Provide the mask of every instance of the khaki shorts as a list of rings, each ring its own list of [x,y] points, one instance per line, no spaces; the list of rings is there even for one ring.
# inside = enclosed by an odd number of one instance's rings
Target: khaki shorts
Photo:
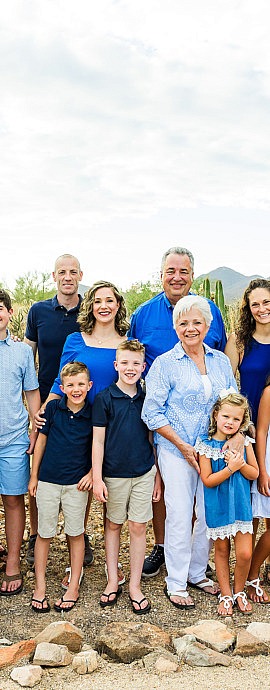
[[[108,499],[106,505],[106,515],[109,520],[116,524],[123,524],[127,519],[139,523],[145,523],[152,518],[152,497],[156,472],[156,466],[154,465],[149,472],[141,476],[133,478],[119,478],[103,477],[108,490]]]
[[[65,521],[64,528],[65,533],[72,537],[81,535],[84,531],[84,520],[88,496],[88,491],[78,491],[77,484],[64,486],[46,482],[38,481],[36,499],[38,511],[38,534],[43,538],[50,538],[56,535],[60,507],[62,506]]]

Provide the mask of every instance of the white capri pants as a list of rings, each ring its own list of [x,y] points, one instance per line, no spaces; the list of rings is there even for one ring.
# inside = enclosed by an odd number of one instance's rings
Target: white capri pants
[[[187,581],[197,583],[204,579],[208,560],[211,543],[206,536],[206,529],[203,488],[202,482],[196,470],[183,458],[174,454],[159,445],[157,449],[159,466],[164,485],[164,495],[166,510],[165,533],[164,549],[166,566],[168,575],[166,581],[168,592],[186,591]],[[195,508],[196,520],[192,532],[192,521],[195,497]]]

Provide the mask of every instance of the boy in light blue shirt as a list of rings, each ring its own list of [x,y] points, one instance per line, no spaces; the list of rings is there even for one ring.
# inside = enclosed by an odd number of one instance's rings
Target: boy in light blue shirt
[[[37,436],[34,427],[28,436],[29,416],[31,423],[40,406],[40,397],[32,350],[26,343],[12,341],[7,327],[13,312],[9,294],[4,290],[0,289],[0,368],[1,372],[0,383],[0,487],[5,515],[5,523],[8,552],[6,569],[0,590],[0,595],[7,596],[18,594],[22,591],[23,579],[20,569],[20,552],[25,524],[25,516],[24,495],[27,491],[29,478],[29,457],[33,450]],[[25,392],[28,409],[23,405],[22,392]]]

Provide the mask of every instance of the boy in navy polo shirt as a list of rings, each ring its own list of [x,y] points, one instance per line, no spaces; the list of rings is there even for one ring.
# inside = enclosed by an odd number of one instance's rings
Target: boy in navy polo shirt
[[[139,380],[145,368],[145,351],[143,345],[136,339],[119,344],[116,354],[115,368],[118,372],[118,381],[97,395],[93,407],[93,449],[92,453],[93,473],[93,491],[96,499],[106,504],[105,546],[108,575],[108,582],[100,600],[100,607],[113,606],[122,590],[118,585],[118,573],[117,569],[121,528],[123,523],[128,519],[130,539],[130,571],[129,594],[132,605],[133,612],[138,615],[144,614],[150,611],[151,605],[143,595],[140,586],[141,574],[145,555],[146,541],[146,523],[152,516],[152,500],[159,501],[161,486],[159,473],[156,468],[152,445],[149,439],[149,432],[141,417],[141,412],[144,396]]]
[[[65,531],[69,538],[71,570],[69,584],[66,593],[53,606],[58,611],[70,611],[75,605],[79,597],[79,590],[84,554],[84,519],[88,496],[86,488],[90,488],[91,482],[84,482],[84,491],[78,485],[81,479],[88,475],[91,464],[91,443],[92,437],[91,408],[86,396],[92,385],[87,367],[82,362],[72,362],[64,366],[61,372],[61,389],[65,394],[64,398],[50,401],[46,408],[46,422],[40,431],[36,444],[29,487],[30,495],[36,496],[38,509],[38,534],[35,547],[35,570],[36,584],[32,600],[32,609],[39,613],[47,612],[51,609],[46,597],[46,582],[45,578],[47,559],[51,538],[56,535],[59,509],[61,503],[65,521]]]

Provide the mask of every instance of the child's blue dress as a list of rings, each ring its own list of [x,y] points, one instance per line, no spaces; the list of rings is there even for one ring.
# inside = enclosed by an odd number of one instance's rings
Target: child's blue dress
[[[207,537],[214,540],[228,538],[239,532],[252,534],[253,530],[252,522],[251,491],[250,480],[246,479],[239,471],[235,471],[231,476],[216,487],[204,487],[205,513],[207,528]],[[196,441],[195,448],[201,456],[204,455],[211,460],[212,473],[217,472],[225,468],[226,464],[222,450],[224,442],[210,438],[206,435]],[[249,444],[250,440],[246,439],[245,445]]]

